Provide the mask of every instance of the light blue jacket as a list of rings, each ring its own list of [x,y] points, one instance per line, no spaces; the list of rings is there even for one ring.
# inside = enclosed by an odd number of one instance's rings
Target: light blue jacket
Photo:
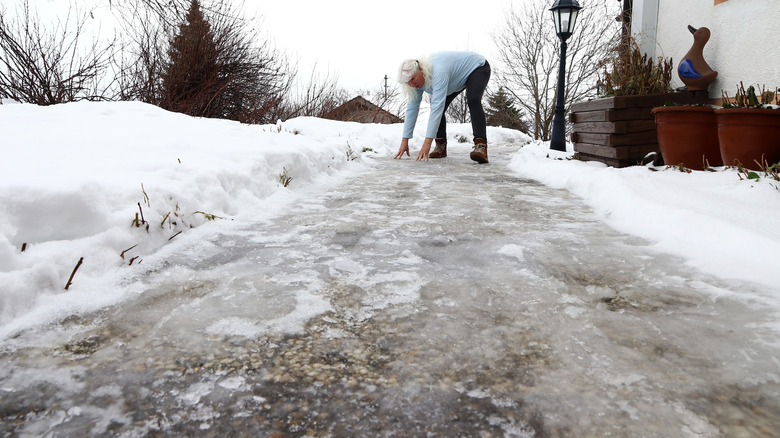
[[[432,77],[429,85],[416,90],[416,96],[408,101],[404,125],[403,138],[412,138],[422,98],[423,90],[431,95],[431,104],[430,115],[426,132],[426,138],[435,138],[444,109],[446,97],[451,94],[463,90],[466,86],[467,77],[476,69],[485,64],[485,57],[475,52],[437,52],[430,55],[430,59],[432,66]]]

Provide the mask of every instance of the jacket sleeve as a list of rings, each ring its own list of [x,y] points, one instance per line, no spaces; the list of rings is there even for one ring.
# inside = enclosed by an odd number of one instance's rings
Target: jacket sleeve
[[[408,100],[404,123],[403,134],[403,138],[412,138],[417,119],[419,112],[420,105],[422,98],[422,90],[417,90],[417,94],[415,98]]]
[[[448,92],[449,78],[445,73],[434,77],[434,81],[432,85],[432,89],[431,106],[428,124],[426,134],[426,138],[435,138],[436,136],[441,119],[444,112],[445,103]]]

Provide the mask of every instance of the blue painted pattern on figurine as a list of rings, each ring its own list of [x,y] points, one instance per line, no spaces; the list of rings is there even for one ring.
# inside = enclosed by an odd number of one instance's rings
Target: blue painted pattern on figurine
[[[701,77],[702,75],[696,71],[691,60],[689,59],[685,59],[680,63],[679,68],[679,72],[680,76],[691,79],[695,79]]]

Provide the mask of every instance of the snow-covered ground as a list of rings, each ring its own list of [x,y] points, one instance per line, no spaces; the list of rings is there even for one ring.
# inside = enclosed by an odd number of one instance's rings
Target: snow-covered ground
[[[277,215],[295,203],[306,202],[307,188],[335,185],[372,168],[372,157],[389,156],[399,148],[401,129],[400,125],[367,125],[303,117],[267,126],[245,125],[229,121],[193,118],[136,102],[100,103],[81,102],[48,107],[14,104],[0,105],[0,339],[7,339],[20,331],[122,302],[140,292],[132,286],[138,272],[166,270],[165,256],[179,252],[196,258],[200,249],[194,236],[208,236],[233,223]],[[780,247],[780,182],[765,178],[744,181],[734,169],[686,173],[674,169],[638,167],[619,169],[569,159],[572,154],[549,151],[548,146],[509,129],[490,128],[487,135],[492,143],[519,145],[509,167],[520,176],[570,191],[585,201],[611,228],[653,242],[658,250],[682,257],[691,266],[721,278],[753,282],[765,287],[763,295],[750,297],[780,312],[780,264],[776,250]],[[449,124],[451,143],[457,135],[469,136],[469,125]],[[422,142],[418,131],[412,145],[413,154]],[[65,290],[72,273],[72,285]]]

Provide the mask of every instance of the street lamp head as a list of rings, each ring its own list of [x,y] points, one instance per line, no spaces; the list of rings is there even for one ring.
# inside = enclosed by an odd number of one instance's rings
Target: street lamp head
[[[573,32],[579,10],[582,8],[576,0],[556,0],[550,11],[552,11],[556,32],[559,38],[564,41],[570,37]]]

